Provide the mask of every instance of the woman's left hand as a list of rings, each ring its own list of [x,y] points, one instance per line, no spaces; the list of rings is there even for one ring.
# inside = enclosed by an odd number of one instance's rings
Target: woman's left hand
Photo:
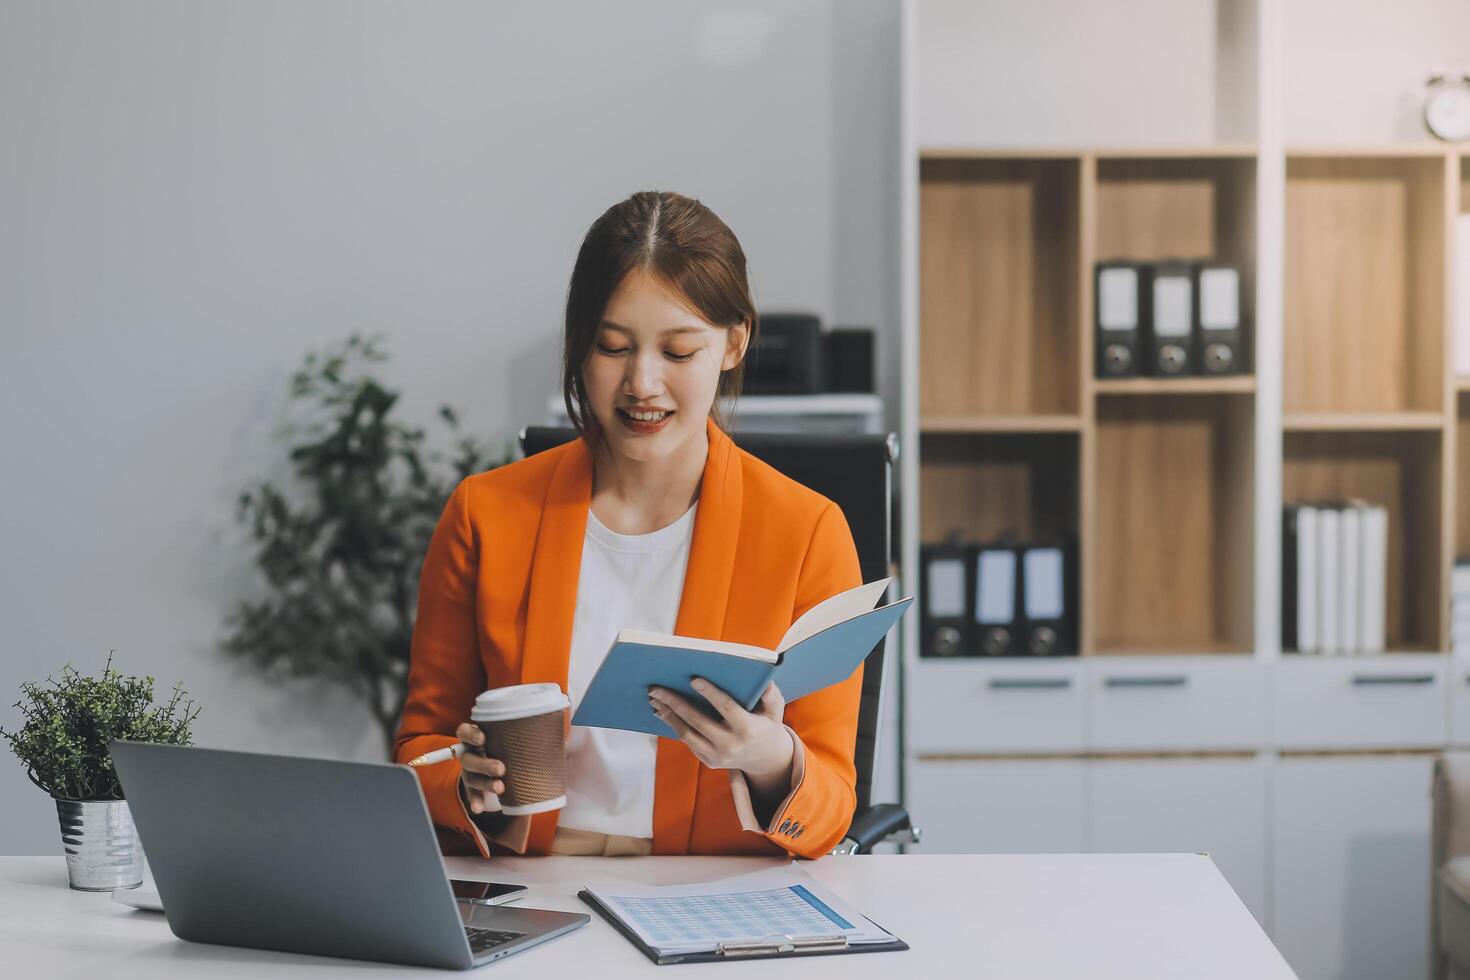
[[[742,770],[757,793],[782,797],[789,788],[794,754],[794,745],[791,735],[782,722],[785,702],[774,682],[767,688],[754,711],[747,711],[724,691],[702,678],[695,678],[692,685],[720,714],[714,719],[677,693],[662,687],[650,687],[650,703],[658,717],[667,723],[703,764],[711,768]]]

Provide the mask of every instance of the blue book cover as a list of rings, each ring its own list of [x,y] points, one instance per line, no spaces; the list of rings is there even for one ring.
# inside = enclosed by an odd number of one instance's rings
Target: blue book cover
[[[673,729],[655,716],[648,703],[648,688],[658,685],[677,692],[714,715],[714,709],[692,686],[693,677],[704,677],[752,711],[770,682],[775,681],[787,703],[848,678],[913,602],[910,597],[873,609],[891,580],[884,579],[843,592],[816,605],[794,623],[775,650],[750,645],[634,630],[621,630],[571,718],[574,725],[627,730],[676,739]]]

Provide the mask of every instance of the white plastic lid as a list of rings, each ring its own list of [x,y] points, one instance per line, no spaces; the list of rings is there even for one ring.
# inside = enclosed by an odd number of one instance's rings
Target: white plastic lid
[[[471,712],[471,720],[475,722],[489,722],[511,720],[568,708],[569,699],[557,683],[548,682],[508,686],[483,692],[477,698]]]

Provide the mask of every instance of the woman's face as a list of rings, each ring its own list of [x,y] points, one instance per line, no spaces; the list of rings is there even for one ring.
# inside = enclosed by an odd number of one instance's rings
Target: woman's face
[[[701,438],[716,394],[720,373],[739,364],[748,338],[748,326],[725,328],[707,323],[681,303],[679,297],[647,272],[636,270],[628,275],[609,298],[583,378],[592,410],[605,435],[606,446],[617,456],[644,462],[668,456],[692,439]]]

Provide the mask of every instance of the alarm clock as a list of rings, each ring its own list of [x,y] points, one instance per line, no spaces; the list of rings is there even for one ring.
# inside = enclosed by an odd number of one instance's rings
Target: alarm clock
[[[1449,142],[1458,142],[1470,140],[1470,74],[1437,74],[1429,78],[1424,109],[1425,123],[1432,134],[1442,140]]]

